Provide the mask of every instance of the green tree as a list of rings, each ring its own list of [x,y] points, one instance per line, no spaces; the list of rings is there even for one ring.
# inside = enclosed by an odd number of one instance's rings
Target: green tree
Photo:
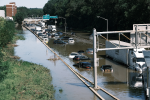
[[[22,24],[22,22],[24,19],[26,15],[22,12],[17,12],[17,13],[14,18],[15,22],[19,23],[17,24]]]
[[[0,47],[2,47],[6,45],[6,44],[12,40],[15,30],[15,25],[13,21],[7,21],[3,18],[0,17]]]

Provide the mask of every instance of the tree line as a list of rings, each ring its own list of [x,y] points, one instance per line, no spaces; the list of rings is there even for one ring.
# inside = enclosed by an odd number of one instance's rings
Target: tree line
[[[68,28],[69,27],[78,28],[87,30],[91,30],[94,28],[95,28],[100,31],[106,31],[107,29],[107,21],[101,18],[97,18],[97,16],[100,16],[106,19],[108,19],[108,30],[131,30],[133,26],[133,24],[142,24],[149,23],[150,21],[150,0],[49,0],[45,5],[43,8],[44,15],[45,14],[56,15],[61,16],[66,18]]]

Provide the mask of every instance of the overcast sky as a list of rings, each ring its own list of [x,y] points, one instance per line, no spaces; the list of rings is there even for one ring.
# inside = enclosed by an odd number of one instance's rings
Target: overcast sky
[[[24,6],[28,8],[43,8],[44,6],[48,1],[49,0],[0,0],[0,6],[3,6],[10,3],[11,2],[15,2],[17,7]]]

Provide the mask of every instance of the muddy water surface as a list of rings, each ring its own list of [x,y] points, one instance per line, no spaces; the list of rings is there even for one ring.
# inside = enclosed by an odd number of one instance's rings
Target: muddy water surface
[[[24,30],[24,34],[23,35],[25,36],[26,40],[18,40],[17,43],[18,47],[15,47],[15,55],[19,56],[22,60],[29,61],[35,63],[40,64],[49,69],[53,78],[52,84],[53,84],[56,90],[55,96],[56,100],[99,100],[75,75],[60,61],[61,60],[52,61],[46,59],[53,58],[54,54],[43,45],[30,31],[26,30]],[[113,60],[104,57],[105,53],[104,51],[97,54],[100,59],[99,67],[100,66],[106,64],[112,65],[114,72],[112,73],[102,73],[102,72],[98,66],[97,70],[98,80],[98,85],[102,88],[106,90],[110,93],[115,96],[121,100],[143,100],[144,98],[144,92],[142,88],[140,87],[136,88],[134,87],[136,82],[134,78],[138,76],[140,74],[126,68],[127,66],[122,65],[113,61]],[[73,44],[61,45],[54,45],[53,43],[53,39],[50,39],[48,44],[63,60],[75,70],[90,80],[93,81],[93,69],[87,70],[88,69],[79,68],[72,65],[77,62],[75,62],[71,59],[68,57],[71,52],[76,52],[79,50],[84,50],[84,52],[87,48],[91,48],[94,47],[90,44],[76,40],[74,41],[77,41]],[[107,99],[107,95],[105,95],[99,91],[97,91],[101,94]],[[89,54],[85,53],[88,57],[92,58],[93,56]]]

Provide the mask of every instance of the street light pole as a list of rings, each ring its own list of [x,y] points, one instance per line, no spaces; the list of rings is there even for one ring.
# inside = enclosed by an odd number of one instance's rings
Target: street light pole
[[[97,16],[97,18],[101,18],[107,21],[107,33],[108,31],[108,19],[104,18],[100,16]],[[108,39],[108,33],[107,35],[107,41]]]
[[[66,18],[64,18],[65,20],[65,35],[66,33]]]
[[[66,18],[62,17],[58,17],[61,18],[65,19],[65,36],[66,34],[66,27],[67,23],[66,22]]]

